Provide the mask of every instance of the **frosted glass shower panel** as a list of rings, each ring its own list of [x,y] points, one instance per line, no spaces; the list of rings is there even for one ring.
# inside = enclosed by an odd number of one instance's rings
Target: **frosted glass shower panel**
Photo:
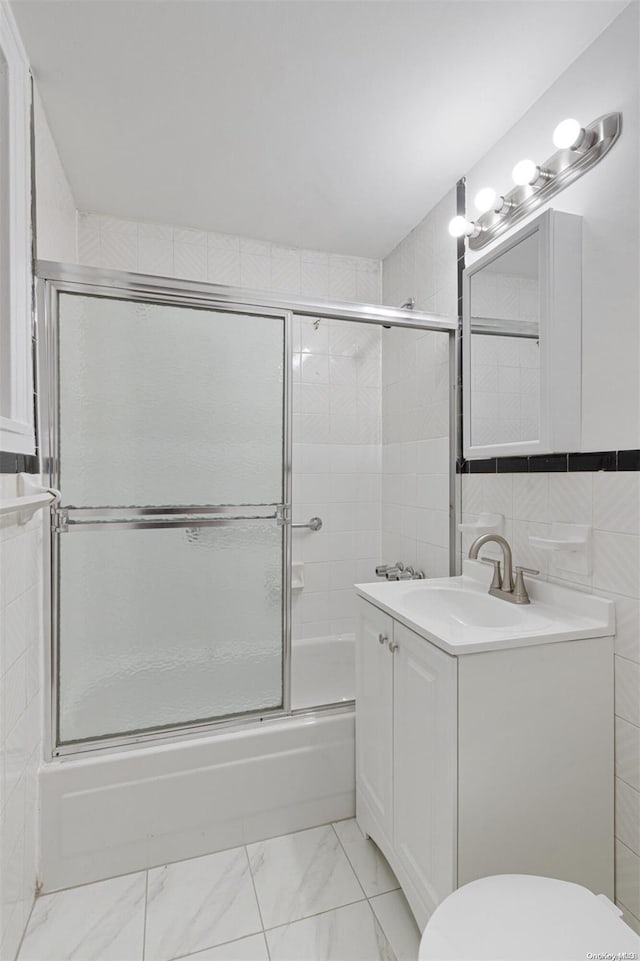
[[[210,527],[159,529],[75,529],[60,535],[60,644],[58,672],[59,742],[64,743],[194,723],[249,712],[276,709],[282,705],[282,530],[273,519],[228,522]]]
[[[254,504],[283,502],[283,470],[284,318],[67,293],[59,298],[60,484],[66,505],[79,507]]]

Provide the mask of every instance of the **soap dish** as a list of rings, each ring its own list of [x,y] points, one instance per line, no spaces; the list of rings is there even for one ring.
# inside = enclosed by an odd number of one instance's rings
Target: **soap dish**
[[[557,554],[556,566],[565,571],[583,574],[591,574],[591,535],[592,529],[590,525],[585,525],[554,522],[551,526],[551,536],[547,538],[532,535],[528,537],[529,543],[536,549]]]
[[[291,590],[300,590],[304,589],[304,566],[303,562],[293,562],[291,566]]]
[[[504,515],[500,514],[484,513],[479,513],[477,520],[458,524],[458,530],[461,532],[472,532],[479,536],[486,533],[502,533],[504,524]]]

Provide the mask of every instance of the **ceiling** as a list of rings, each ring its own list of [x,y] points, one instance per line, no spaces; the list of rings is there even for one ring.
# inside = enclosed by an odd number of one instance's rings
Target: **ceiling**
[[[124,0],[14,0],[12,5],[60,155],[79,208],[140,220],[196,227],[269,240],[284,244],[372,257],[383,257],[506,131],[624,7],[626,3],[572,0],[446,0],[442,2],[291,0],[173,0]]]

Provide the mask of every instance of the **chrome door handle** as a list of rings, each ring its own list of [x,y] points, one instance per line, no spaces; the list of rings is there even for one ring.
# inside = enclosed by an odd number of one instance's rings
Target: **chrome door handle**
[[[388,639],[387,635],[383,633],[379,633],[378,636],[378,640],[381,645],[383,645]]]
[[[388,647],[391,653],[393,653],[398,649],[399,645],[397,641],[393,640],[388,642]]]

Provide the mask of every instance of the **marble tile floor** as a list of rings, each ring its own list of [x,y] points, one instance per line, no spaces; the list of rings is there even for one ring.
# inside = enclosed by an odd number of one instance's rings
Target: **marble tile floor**
[[[374,843],[363,836],[354,820],[346,820],[201,857],[42,896],[36,900],[17,961],[208,961],[416,961],[420,934],[395,876]]]

